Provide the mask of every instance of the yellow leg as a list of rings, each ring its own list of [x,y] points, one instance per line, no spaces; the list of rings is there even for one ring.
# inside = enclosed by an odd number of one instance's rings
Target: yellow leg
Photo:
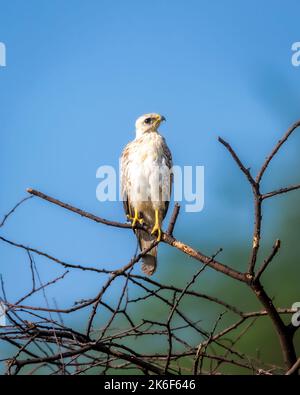
[[[155,209],[155,224],[151,232],[151,235],[157,232],[157,241],[160,241],[161,239],[161,235],[162,233],[159,221],[159,214],[158,209]]]
[[[138,211],[135,207],[134,212],[134,217],[132,217],[129,215],[127,215],[127,218],[132,221],[132,227],[136,227],[135,226],[138,221],[140,224],[143,224],[143,218],[139,218],[138,215]]]

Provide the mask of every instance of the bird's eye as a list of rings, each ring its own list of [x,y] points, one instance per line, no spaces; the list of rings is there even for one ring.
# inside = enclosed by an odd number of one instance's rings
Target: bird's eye
[[[146,118],[144,122],[146,124],[151,124],[152,120],[152,118],[148,117],[150,118]]]

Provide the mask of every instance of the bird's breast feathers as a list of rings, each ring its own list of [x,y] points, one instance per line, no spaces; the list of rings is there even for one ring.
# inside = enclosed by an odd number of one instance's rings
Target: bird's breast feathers
[[[122,176],[123,189],[132,203],[139,205],[147,200],[158,202],[162,200],[162,190],[166,189],[168,194],[170,190],[170,164],[165,154],[167,148],[163,137],[156,133],[148,133],[130,143],[124,150],[122,160],[122,168],[123,178]]]

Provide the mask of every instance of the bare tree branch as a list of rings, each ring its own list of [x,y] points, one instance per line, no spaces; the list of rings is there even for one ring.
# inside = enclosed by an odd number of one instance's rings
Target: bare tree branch
[[[291,126],[266,159],[255,179],[228,142],[219,137],[220,143],[227,149],[251,186],[254,205],[254,225],[249,263],[244,262],[245,270],[241,272],[235,269],[235,264],[228,266],[216,258],[222,249],[212,256],[206,255],[174,237],[173,233],[180,209],[176,203],[167,230],[162,236],[162,242],[200,263],[201,267],[189,279],[184,286],[176,286],[168,282],[164,283],[135,273],[135,264],[159,242],[155,241],[148,248],[114,270],[110,270],[90,264],[88,266],[66,262],[40,249],[20,244],[1,235],[0,241],[26,252],[31,278],[28,290],[16,301],[9,301],[4,278],[1,274],[1,287],[9,325],[0,328],[0,339],[14,349],[10,358],[6,358],[8,374],[21,374],[25,366],[33,365],[29,374],[34,374],[48,368],[51,374],[75,375],[93,371],[107,375],[113,370],[120,372],[138,371],[144,374],[221,374],[224,363],[252,374],[297,374],[300,367],[300,360],[295,353],[294,336],[297,329],[285,324],[283,316],[294,314],[294,310],[287,307],[278,308],[261,283],[262,276],[278,253],[281,243],[277,239],[268,257],[257,267],[261,238],[263,201],[278,195],[300,189],[300,183],[262,194],[260,182],[271,161],[296,128],[300,127],[300,120]],[[198,291],[197,286],[204,270],[208,267],[238,283],[245,291],[254,294],[262,306],[262,310],[246,311],[218,297]],[[284,360],[285,367],[266,363],[260,358],[248,355],[238,349],[237,344],[248,332],[255,330],[262,317],[268,317],[273,325]],[[64,283],[66,276],[74,270],[100,275],[101,282],[98,290],[87,299],[83,299],[76,295],[73,305],[63,308],[47,296],[48,289],[56,284]],[[131,230],[131,225],[102,218],[33,189],[28,189],[30,196],[22,200],[5,215],[0,225],[1,231],[5,229],[6,220],[13,215],[17,208],[30,197],[35,196],[100,224]],[[42,283],[35,261],[40,255],[45,261],[68,270]],[[202,319],[202,304],[204,300],[222,310],[207,330]],[[162,312],[154,319],[145,314],[140,318],[135,317],[134,308],[139,307],[146,312],[144,305],[149,302],[158,303]],[[80,311],[86,330],[77,330],[66,325],[64,317]],[[138,346],[140,339],[160,339],[160,352],[147,352]],[[29,301],[32,295],[43,294],[44,302],[39,306],[31,305]],[[187,302],[198,307],[192,318],[185,308]],[[106,315],[100,326],[95,318],[102,316],[99,309],[104,309]],[[147,232],[152,230],[145,224],[136,227]],[[193,337],[186,339],[185,330],[194,333]],[[112,289],[116,289],[113,301],[109,296]],[[127,343],[131,339],[135,339],[135,343]]]

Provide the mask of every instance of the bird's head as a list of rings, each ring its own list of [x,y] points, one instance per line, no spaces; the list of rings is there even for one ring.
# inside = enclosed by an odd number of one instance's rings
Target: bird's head
[[[137,119],[135,124],[137,137],[139,137],[145,133],[152,132],[157,132],[158,127],[160,126],[161,122],[166,120],[165,117],[159,114],[155,113],[150,113],[141,116]]]

